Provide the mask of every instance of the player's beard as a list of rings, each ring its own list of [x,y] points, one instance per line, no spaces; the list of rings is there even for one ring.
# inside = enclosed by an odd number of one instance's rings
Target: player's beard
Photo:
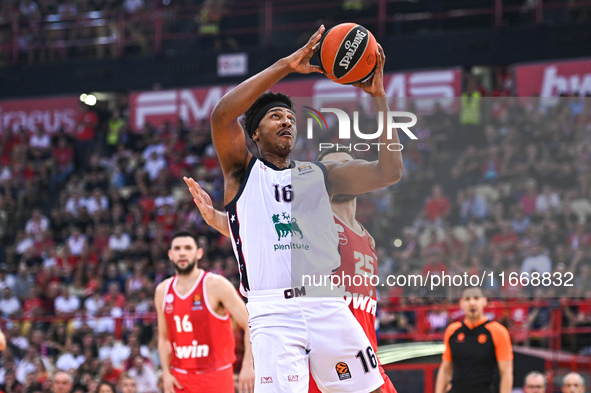
[[[177,275],[187,275],[191,273],[195,268],[196,264],[196,259],[192,260],[194,261],[188,263],[188,264],[185,268],[181,268],[175,263],[173,264]]]

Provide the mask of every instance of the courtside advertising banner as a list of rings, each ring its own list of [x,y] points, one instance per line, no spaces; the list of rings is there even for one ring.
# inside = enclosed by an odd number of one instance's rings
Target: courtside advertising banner
[[[525,64],[515,66],[515,70],[517,93],[519,97],[555,97],[565,94],[569,96],[576,94],[582,95],[591,94],[591,58],[589,59]]]
[[[72,132],[76,124],[76,116],[79,110],[79,98],[76,96],[64,96],[60,97],[55,97],[17,100],[4,100],[0,101],[0,134],[10,131],[14,132],[22,128],[32,133],[38,126],[42,126],[46,132],[53,134],[63,127],[66,132]]]
[[[146,124],[158,127],[166,121],[175,122],[180,118],[187,123],[191,123],[208,119],[216,104],[233,86],[214,86],[209,87],[137,92],[130,94],[130,129],[138,131]],[[462,73],[460,68],[446,69],[386,74],[384,82],[386,93],[391,99],[391,105],[404,109],[408,106],[407,98],[426,98],[416,102],[420,111],[428,112],[433,111],[437,103],[450,111],[454,103],[453,98],[461,95]],[[282,82],[277,84],[273,90],[282,91],[294,97],[310,97],[314,99],[313,104],[318,107],[336,104],[350,106],[357,103],[363,93],[353,86],[337,84],[325,78]]]

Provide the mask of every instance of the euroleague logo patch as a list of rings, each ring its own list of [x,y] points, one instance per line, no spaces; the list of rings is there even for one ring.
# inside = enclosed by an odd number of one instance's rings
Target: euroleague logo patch
[[[487,339],[487,336],[484,334],[480,334],[477,339],[480,344],[482,344],[486,343]]]
[[[350,373],[348,365],[344,362],[338,362],[335,367],[339,380],[343,380],[350,379],[351,377],[351,373]]]
[[[337,223],[336,225],[337,233],[338,231],[339,244],[343,246],[347,244],[348,242],[348,240],[344,232],[345,232],[345,230],[342,225],[341,225]]]
[[[348,240],[344,233],[340,233],[338,234],[339,240],[339,244],[343,246],[348,244]]]
[[[463,333],[459,333],[457,336],[457,342],[463,342],[465,338],[465,334]]]
[[[165,312],[169,314],[171,314],[174,310],[174,309],[173,305],[169,303],[170,304],[166,304],[165,308]]]

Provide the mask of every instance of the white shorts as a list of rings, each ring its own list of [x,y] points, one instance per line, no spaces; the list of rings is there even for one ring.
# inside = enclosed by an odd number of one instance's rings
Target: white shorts
[[[363,330],[348,308],[344,299],[339,297],[324,298],[303,296],[285,299],[283,290],[270,290],[266,291],[249,292],[247,307],[249,314],[250,336],[254,360],[256,393],[266,393],[289,392],[304,393],[308,392],[310,370],[320,390],[324,392],[363,393],[372,392],[384,383],[377,366],[377,360],[370,343]]]

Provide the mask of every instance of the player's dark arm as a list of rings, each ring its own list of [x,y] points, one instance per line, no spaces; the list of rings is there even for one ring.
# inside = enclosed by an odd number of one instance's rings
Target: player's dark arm
[[[182,387],[171,373],[170,370],[170,364],[172,356],[172,348],[169,341],[168,336],[167,326],[163,311],[163,304],[166,287],[169,279],[162,282],[156,287],[154,299],[154,305],[157,311],[158,339],[158,353],[161,365],[163,381],[163,393],[175,393],[174,386],[182,390]]]
[[[387,129],[389,108],[383,84],[383,76],[385,57],[382,47],[378,45],[376,72],[368,81],[355,85],[372,96],[375,110],[377,115],[382,117],[383,131],[379,139],[380,147],[377,160],[370,162],[363,160],[355,160],[344,162],[329,161],[325,163],[328,173],[328,184],[331,195],[340,194],[349,194],[356,195],[365,193],[376,189],[383,188],[396,183],[401,179],[403,171],[403,163],[401,151],[391,151],[385,147],[392,143],[399,144],[400,140],[395,129],[392,134],[392,139],[387,139]]]
[[[446,393],[448,385],[451,379],[453,372],[453,366],[452,362],[443,360],[441,364],[438,371],[435,388],[435,393]]]
[[[505,360],[500,362],[499,360],[498,365],[500,377],[499,393],[511,393],[513,386],[513,360]]]
[[[255,102],[257,98],[290,73],[295,72],[301,73],[322,72],[320,67],[311,65],[309,60],[317,49],[319,41],[324,30],[322,25],[310,38],[306,45],[287,57],[281,59],[269,67],[243,82],[229,92],[218,102],[211,115],[212,137],[213,144],[221,164],[226,183],[226,194],[234,194],[239,190],[228,190],[228,181],[237,172],[246,167],[252,155],[247,149],[244,132],[237,119]],[[225,195],[226,203],[232,199]]]

